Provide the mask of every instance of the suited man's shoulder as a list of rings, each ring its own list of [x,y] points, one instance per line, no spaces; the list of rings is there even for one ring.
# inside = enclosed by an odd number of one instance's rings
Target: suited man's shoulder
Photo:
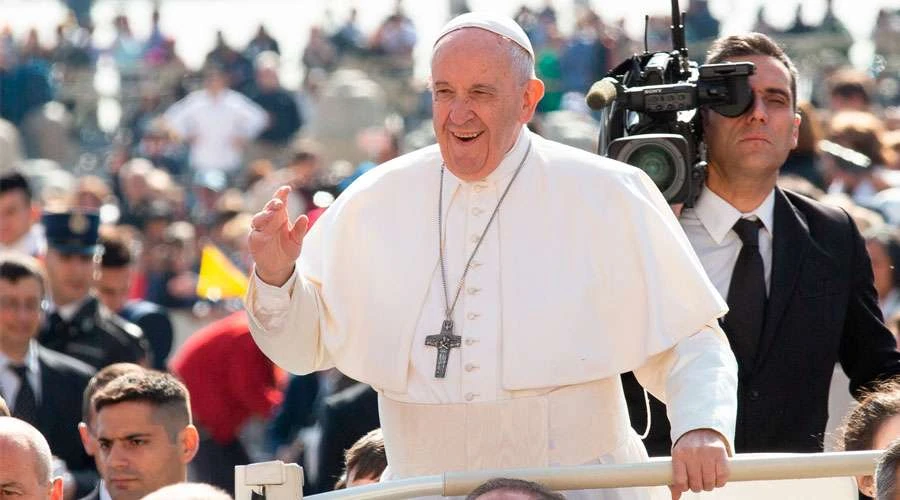
[[[66,354],[38,345],[38,359],[42,364],[44,369],[51,370],[70,377],[75,377],[88,380],[95,374],[96,370],[90,365],[80,360]]]
[[[852,218],[843,208],[823,203],[805,195],[788,190],[779,188],[791,205],[801,213],[808,219],[812,218],[817,222],[838,224],[839,225],[846,225],[852,222]]]
[[[155,303],[144,300],[135,300],[127,303],[119,315],[135,324],[139,319],[149,315],[158,315],[168,317],[168,313],[166,309]]]

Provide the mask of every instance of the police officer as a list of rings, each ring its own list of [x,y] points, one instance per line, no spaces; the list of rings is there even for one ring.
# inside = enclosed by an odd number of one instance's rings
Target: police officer
[[[112,313],[90,294],[95,257],[102,249],[98,242],[99,216],[95,213],[72,211],[60,213],[45,213],[43,218],[48,246],[45,263],[47,270],[51,300],[39,339],[46,347],[65,353],[99,369],[116,362],[131,362],[147,365],[149,358],[149,348],[140,328]]]

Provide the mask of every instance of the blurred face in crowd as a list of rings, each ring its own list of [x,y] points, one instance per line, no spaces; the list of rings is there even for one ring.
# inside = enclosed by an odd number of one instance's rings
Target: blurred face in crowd
[[[0,194],[0,244],[7,245],[13,245],[28,233],[37,216],[36,211],[32,206],[25,193],[20,190],[12,190]]]
[[[887,251],[881,243],[875,240],[870,240],[866,242],[866,247],[870,257],[872,269],[874,277],[874,283],[879,299],[883,301],[893,287],[893,272],[892,268],[893,264]]]
[[[433,53],[432,63],[433,125],[442,156],[448,169],[456,176],[467,181],[481,180],[494,171],[514,144],[523,125],[529,122],[543,93],[543,85],[539,80],[530,79],[515,68],[511,42],[491,32],[475,28],[464,28],[448,34],[438,42]]]
[[[16,435],[5,435],[0,432],[0,478],[0,500],[62,500],[62,480],[51,481],[39,472],[39,456],[37,451],[24,437]]]
[[[101,466],[106,484],[113,500],[136,500],[164,486],[186,481],[186,465],[196,453],[198,440],[196,430],[191,426],[184,427],[176,436],[171,436],[166,428],[165,413],[144,401],[126,401],[102,407],[96,417],[95,426],[98,447],[95,458]]]
[[[93,264],[93,255],[63,253],[51,247],[47,252],[45,263],[47,268],[47,276],[53,301],[58,306],[64,306],[85,298],[89,292],[92,280]]]
[[[709,175],[709,186],[715,190],[716,183],[725,183],[736,178],[757,180],[770,183],[774,186],[778,171],[792,149],[796,147],[801,117],[795,112],[793,97],[791,93],[791,76],[789,71],[776,57],[755,55],[739,57],[739,61],[748,61],[756,64],[756,72],[749,79],[753,94],[753,101],[750,108],[738,117],[728,118],[708,109],[703,112],[705,136],[710,164]]]
[[[13,282],[5,279],[0,279],[0,350],[8,355],[15,353],[25,355],[29,341],[36,336],[41,322],[41,304],[43,292],[40,282],[36,279],[31,277],[23,277]]]
[[[132,271],[130,266],[118,267],[120,268],[108,267],[99,267],[94,277],[94,288],[99,299],[107,308],[114,312],[121,311],[128,299],[128,293],[130,288]]]

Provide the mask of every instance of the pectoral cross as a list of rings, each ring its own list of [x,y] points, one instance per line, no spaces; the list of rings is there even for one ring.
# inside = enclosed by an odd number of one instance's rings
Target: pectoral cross
[[[453,322],[449,318],[443,321],[441,333],[437,335],[430,335],[425,338],[425,346],[436,347],[437,353],[435,372],[435,378],[444,378],[446,374],[446,370],[450,352],[452,348],[459,348],[461,345],[461,336],[453,335]]]

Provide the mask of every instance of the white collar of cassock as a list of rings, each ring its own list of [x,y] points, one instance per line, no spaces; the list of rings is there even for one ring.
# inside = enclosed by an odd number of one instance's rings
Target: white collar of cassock
[[[771,235],[773,230],[774,210],[774,188],[761,204],[753,211],[746,213],[741,212],[704,185],[696,204],[693,208],[695,214],[710,236],[717,244],[721,244],[739,218],[756,218],[762,221],[764,228]]]
[[[464,181],[456,177],[448,168],[445,174],[445,181],[444,185],[445,193],[445,197],[453,193],[459,185],[481,183],[500,184],[498,188],[505,188],[506,184],[518,167],[527,151],[531,141],[531,137],[527,127],[523,125],[513,146],[506,154],[498,167],[483,179],[479,181]]]

